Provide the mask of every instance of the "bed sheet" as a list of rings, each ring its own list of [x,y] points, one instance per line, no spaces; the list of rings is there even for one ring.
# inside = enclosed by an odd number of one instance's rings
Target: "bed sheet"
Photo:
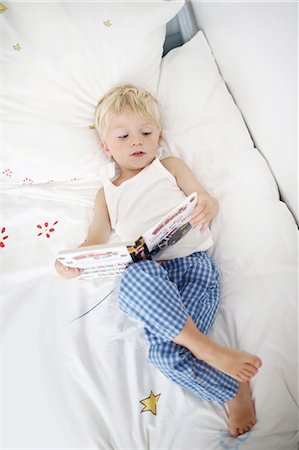
[[[269,170],[258,154],[250,152],[239,161],[238,177],[230,182],[238,187],[227,191],[221,202],[220,212],[212,227],[216,241],[214,253],[221,271],[222,287],[221,307],[211,333],[214,338],[226,345],[237,346],[260,355],[264,367],[251,383],[257,412],[258,422],[252,431],[234,440],[227,432],[227,412],[224,406],[203,402],[169,381],[147,361],[147,346],[141,325],[119,312],[117,301],[117,280],[85,282],[77,280],[65,281],[56,276],[52,262],[58,249],[83,241],[92,213],[92,205],[85,201],[52,198],[48,188],[44,187],[44,195],[27,186],[25,192],[9,192],[5,196],[7,226],[1,237],[7,251],[5,263],[5,304],[4,376],[5,394],[5,439],[16,448],[29,448],[170,449],[217,449],[221,448],[290,450],[296,447],[296,391],[297,377],[295,331],[296,310],[295,293],[296,229],[285,205],[276,198],[258,201],[245,179],[264,179]],[[115,292],[84,318],[72,320],[91,308],[115,287]],[[239,226],[244,225],[243,216],[248,215],[246,233],[239,233]],[[267,226],[259,218],[266,210]],[[247,194],[247,204],[239,203]],[[228,218],[232,227],[226,225]]]
[[[147,361],[147,344],[139,323],[123,315],[118,308],[117,297],[118,279],[87,282],[77,280],[65,281],[56,276],[53,264],[57,251],[81,243],[85,238],[93,211],[93,202],[101,179],[94,177],[62,182],[17,185],[13,183],[4,186],[3,205],[5,213],[1,234],[1,252],[5,262],[3,286],[3,376],[4,448],[59,449],[174,449],[295,450],[297,445],[297,262],[297,230],[293,219],[285,204],[280,201],[276,184],[265,161],[244,133],[245,126],[239,118],[235,119],[240,133],[231,132],[228,137],[226,126],[217,128],[217,141],[211,140],[209,156],[201,155],[197,158],[196,147],[186,150],[172,143],[179,134],[169,128],[165,136],[171,151],[184,157],[199,177],[203,175],[205,183],[210,183],[199,162],[210,157],[211,188],[220,202],[220,211],[212,225],[215,244],[211,250],[220,267],[222,295],[220,310],[210,335],[222,343],[258,354],[263,359],[263,368],[251,382],[258,422],[251,431],[235,439],[227,433],[228,416],[225,406],[204,402],[169,381]],[[201,59],[201,71],[205,60],[218,88],[211,84],[211,91],[202,105],[202,111],[209,111],[209,131],[213,133],[213,123],[222,123],[218,110],[213,109],[214,94],[223,81],[215,73],[210,59]],[[218,141],[233,149],[233,157],[217,159],[212,152]],[[113,293],[88,315],[77,320],[72,320],[94,306],[114,289]],[[172,102],[160,90],[159,94],[170,116]],[[191,51],[195,40],[179,52],[189,52],[193,61],[200,55]],[[182,55],[178,52],[168,56],[168,61]],[[208,142],[206,134],[202,133],[202,143]],[[222,92],[227,104],[232,101]],[[111,241],[117,240],[117,236],[112,234]]]

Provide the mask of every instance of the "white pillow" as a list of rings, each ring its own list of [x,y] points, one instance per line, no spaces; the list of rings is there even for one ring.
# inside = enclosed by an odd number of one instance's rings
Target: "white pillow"
[[[7,8],[2,15],[3,33],[3,82],[3,136],[4,158],[2,174],[6,181],[18,184],[47,183],[59,181],[72,181],[93,176],[106,160],[99,150],[97,134],[92,128],[94,109],[100,97],[115,84],[126,82],[135,83],[151,91],[156,91],[167,22],[180,10],[185,2],[179,1],[122,2],[5,2]]]
[[[271,263],[276,271],[275,264],[280,264],[283,260],[287,261],[292,252],[295,227],[294,221],[284,204],[280,202],[276,183],[266,161],[254,146],[240,112],[221,77],[209,46],[201,30],[192,40],[180,47],[171,51],[163,58],[158,89],[158,96],[164,110],[165,120],[164,139],[172,154],[181,158],[188,164],[202,184],[219,199],[220,209],[211,225],[215,245],[213,250],[222,273],[222,279],[225,283],[230,277],[240,280],[241,276],[248,277],[249,273],[258,274],[269,268]]]
[[[230,94],[219,72],[211,50],[202,31],[199,31],[189,42],[169,52],[162,60],[160,80],[158,87],[158,97],[163,109],[165,122],[164,133],[164,140],[173,155],[181,157],[196,173],[204,185],[210,190],[214,191],[221,188],[231,178],[233,167],[231,163],[237,159],[241,152],[253,148],[253,144],[240,112]]]

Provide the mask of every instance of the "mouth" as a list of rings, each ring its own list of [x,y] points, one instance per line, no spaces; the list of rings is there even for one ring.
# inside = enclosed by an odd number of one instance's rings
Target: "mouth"
[[[145,155],[145,153],[141,151],[138,151],[133,153],[132,152],[131,156],[138,157],[143,157],[141,156]]]

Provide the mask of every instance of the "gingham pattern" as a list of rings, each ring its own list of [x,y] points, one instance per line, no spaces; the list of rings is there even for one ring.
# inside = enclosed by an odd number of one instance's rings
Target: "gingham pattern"
[[[214,401],[223,403],[235,396],[238,389],[238,382],[231,377],[215,369],[204,362],[196,359],[189,350],[174,343],[172,339],[180,333],[189,314],[202,333],[206,334],[214,321],[219,303],[219,274],[214,260],[205,252],[197,252],[187,257],[169,260],[162,263],[146,260],[131,265],[123,272],[120,282],[119,301],[120,309],[128,315],[142,321],[149,344],[149,361],[162,371],[165,376],[183,387],[192,391],[203,400]]]

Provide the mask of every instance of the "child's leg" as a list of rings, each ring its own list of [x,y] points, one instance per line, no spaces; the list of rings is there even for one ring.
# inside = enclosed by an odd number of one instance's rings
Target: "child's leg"
[[[174,282],[178,289],[181,300],[188,312],[188,317],[183,329],[184,331],[190,321],[199,333],[205,336],[214,322],[218,308],[220,295],[218,270],[213,260],[204,252],[194,254],[187,258],[181,258],[164,262],[163,266],[167,270],[170,281]],[[156,365],[160,365],[160,369],[170,378],[185,387],[189,387],[203,399],[212,400],[223,403],[235,396],[238,389],[238,383],[230,377],[212,367],[202,360],[197,359],[186,346],[177,345],[174,338],[173,342],[163,343],[159,345],[151,345],[149,359]],[[155,343],[153,337],[149,337],[149,342]],[[160,359],[162,354],[164,358]],[[165,358],[168,353],[169,357]]]
[[[119,303],[120,309],[128,315],[142,322],[145,328],[154,336],[156,336],[157,342],[167,342],[172,340],[183,328],[188,316],[188,311],[182,302],[176,285],[169,278],[167,271],[159,263],[149,260],[144,260],[129,266],[123,273],[120,280],[119,299]]]
[[[219,371],[206,363],[195,358],[189,350],[172,342],[163,342],[156,345],[150,345],[148,358],[166,377],[182,387],[191,391],[195,394],[202,400],[211,401],[215,401],[219,403],[224,403],[236,396],[238,389],[238,382],[231,377]],[[153,341],[146,330],[148,341]]]
[[[197,270],[192,269],[194,261],[190,260],[185,268],[189,275],[189,279],[187,283],[183,279],[182,270],[179,271],[181,275],[178,285],[171,280],[167,271],[162,265],[152,261],[143,261],[129,267],[124,273],[121,280],[119,299],[120,309],[127,314],[143,322],[147,338],[150,345],[149,354],[149,360],[157,367],[170,379],[183,387],[192,391],[203,400],[212,400],[222,403],[234,397],[238,389],[238,383],[234,379],[210,366],[206,363],[195,358],[189,350],[172,342],[172,338],[178,334],[183,327],[191,312],[197,323],[202,322],[202,328],[205,333],[213,323],[218,306],[219,296],[217,273],[207,275],[198,279]],[[178,280],[179,275],[173,263],[173,272]],[[182,291],[187,308],[184,304],[178,288]],[[216,295],[209,295],[212,291]],[[211,279],[216,277],[216,281]],[[216,289],[211,288],[215,285]]]
[[[256,375],[262,364],[260,358],[247,352],[224,347],[213,341],[202,333],[200,331],[189,316],[182,331],[172,341],[189,349],[196,358],[204,361],[219,370],[229,375],[240,382],[246,382],[255,375]]]
[[[205,362],[239,381],[246,382],[257,373],[257,369],[262,365],[259,358],[246,352],[226,348],[214,342],[205,335],[214,321],[218,306],[219,294],[218,272],[213,260],[204,252],[191,255],[186,258],[179,258],[160,264],[153,261],[143,261],[129,267],[123,274],[120,287],[120,307],[126,313],[142,321],[146,329],[154,336],[155,343],[166,341],[172,341],[190,350],[196,358]]]
[[[236,437],[246,432],[254,426],[256,422],[256,417],[255,410],[251,394],[250,387],[248,382],[244,383],[240,383],[238,392],[236,396],[227,402],[227,404],[229,415],[229,430],[232,436]]]
[[[189,312],[189,316],[182,331],[172,341],[186,347],[191,351],[196,358],[202,360],[232,377],[241,382],[246,382],[257,373],[258,369],[261,365],[261,360],[257,357],[246,352],[223,347],[205,336],[209,328],[214,321],[216,312],[213,308],[213,304],[218,306],[220,296],[219,287],[219,276],[217,267],[213,259],[208,256],[206,252],[200,252],[192,255],[183,261],[182,269],[178,271],[177,267],[181,259],[167,261],[165,265],[169,275],[170,279],[178,284],[180,295]]]
[[[197,279],[198,270],[191,269],[195,261],[189,258],[182,271],[180,259],[162,263],[168,270],[153,261],[145,261],[131,266],[124,274],[121,281],[120,292],[120,307],[126,313],[142,321],[145,327],[145,331],[150,345],[149,358],[167,377],[187,389],[192,391],[204,400],[214,400],[221,403],[227,401],[230,417],[230,433],[235,436],[243,433],[255,423],[254,409],[249,389],[248,383],[243,383],[239,389],[237,381],[193,356],[188,349],[176,344],[171,341],[175,335],[174,330],[184,326],[185,319],[191,317],[204,334],[213,323],[218,306],[219,294],[219,288],[216,271],[204,270],[204,275]],[[172,322],[178,318],[176,327]]]
[[[193,298],[194,296],[198,298],[192,290],[192,280],[194,277],[193,269],[188,268],[182,276],[181,274],[182,279],[178,279],[179,272],[176,267],[176,261],[166,263],[170,280],[176,280],[184,303],[187,307],[190,316],[186,323],[192,322],[195,327],[205,335],[214,321],[220,294],[219,289],[218,276],[214,275],[219,272],[212,258],[207,265],[208,256],[204,253],[193,256],[198,256],[199,262],[206,266],[213,265],[213,271],[207,270],[202,279],[207,279],[207,273],[213,274],[212,278],[208,281],[208,290],[202,285],[203,296],[192,305]],[[256,422],[256,417],[250,389],[248,381],[240,383],[236,393],[234,390],[236,381],[229,377],[223,379],[223,374],[215,370],[215,372],[209,371],[209,383],[208,390],[213,400],[224,401],[228,399],[226,403],[228,408],[229,416],[229,432],[235,437],[248,431]],[[194,373],[198,369],[202,378],[203,370],[202,361],[196,359],[191,369]],[[212,382],[217,381],[214,386]],[[200,377],[196,378],[199,382]],[[184,328],[186,332],[186,324]],[[158,353],[156,348],[156,354]]]

